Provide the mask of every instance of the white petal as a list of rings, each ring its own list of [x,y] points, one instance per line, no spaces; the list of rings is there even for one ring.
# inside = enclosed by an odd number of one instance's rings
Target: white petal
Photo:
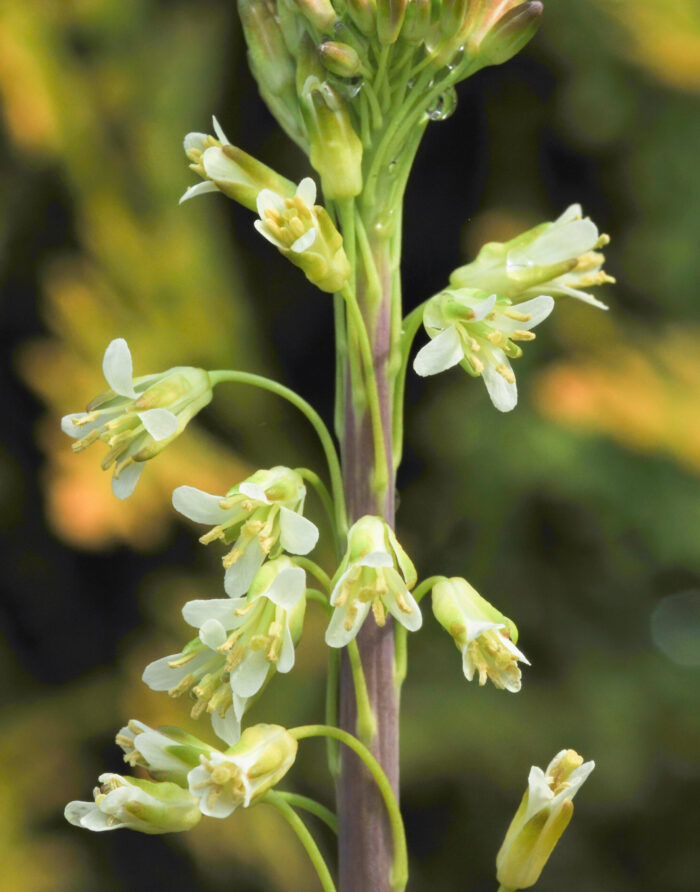
[[[598,239],[598,230],[592,220],[573,220],[560,225],[554,225],[524,249],[508,252],[507,263],[508,268],[525,268],[533,266],[546,266],[573,259],[592,250]]]
[[[214,620],[218,621],[225,629],[230,630],[236,628],[245,621],[245,617],[235,615],[237,610],[247,603],[245,598],[223,598],[221,599],[206,599],[189,601],[184,606],[182,610],[183,617],[187,623],[196,628],[201,628],[207,621]]]
[[[515,382],[508,382],[491,364],[486,364],[482,374],[488,393],[495,408],[502,412],[508,412],[515,408],[517,404],[517,386]]]
[[[349,630],[345,628],[345,620],[347,612],[346,607],[339,608],[335,608],[328,627],[325,634],[325,641],[329,646],[339,648],[345,646],[355,638],[370,609],[370,603],[365,603],[360,605],[353,624]]]
[[[190,486],[180,486],[173,491],[172,498],[173,508],[194,522],[217,525],[227,518],[227,512],[218,504],[224,497],[210,494]]]
[[[224,589],[231,598],[235,598],[247,593],[254,578],[263,563],[265,556],[257,540],[249,544],[242,556],[226,570],[224,581]]]
[[[116,338],[108,346],[103,357],[103,374],[111,389],[120,395],[136,398],[136,393],[133,386],[133,369],[131,355],[126,340],[122,338]]]
[[[159,441],[164,440],[176,433],[178,426],[178,419],[173,413],[166,409],[160,408],[156,408],[137,413],[146,430],[154,440]]]
[[[175,668],[171,667],[169,663],[182,657],[182,653],[167,656],[150,663],[145,669],[142,676],[142,681],[150,688],[155,691],[167,691],[176,685],[190,673],[196,674],[207,662],[211,658],[211,654],[208,650],[204,650],[192,659],[183,665]]]
[[[604,310],[609,310],[608,306],[588,292],[583,291],[564,284],[561,277],[547,284],[547,289],[552,295],[572,297],[597,308]]]
[[[200,195],[212,192],[219,191],[217,186],[212,182],[206,180],[189,187],[181,197],[178,203],[181,204],[190,199]]]
[[[524,820],[524,824],[528,821],[543,808],[549,805],[553,799],[553,795],[545,776],[544,772],[536,766],[532,766],[528,778],[528,803]]]
[[[72,824],[82,828],[82,821],[85,816],[97,808],[94,801],[72,801],[67,804],[64,811],[65,818]]]
[[[422,615],[419,606],[411,594],[407,591],[402,592],[403,597],[410,609],[409,614],[399,608],[395,597],[391,591],[381,598],[386,607],[396,620],[404,626],[408,631],[417,631],[422,625]]]
[[[185,137],[183,143],[184,149],[186,153],[191,149],[195,149],[203,152],[205,143],[209,138],[208,134],[197,132],[190,132]]]
[[[370,553],[356,562],[356,566],[375,567],[393,567],[394,561],[391,555],[387,552],[378,550]]]
[[[239,492],[245,495],[249,498],[267,505],[271,504],[270,500],[268,499],[264,489],[258,484],[250,482],[242,482],[238,488]]]
[[[272,602],[278,606],[288,611],[292,609],[304,594],[306,586],[306,575],[304,570],[298,567],[288,567],[278,573],[271,585],[263,594]]]
[[[473,641],[488,631],[493,630],[503,629],[505,624],[492,622],[487,620],[473,619],[465,617],[467,629],[467,643]]]
[[[164,735],[152,729],[138,735],[134,745],[135,750],[140,753],[153,769],[160,771],[168,771],[181,772],[184,764],[177,757],[166,751],[166,747],[174,745],[173,741]]]
[[[276,666],[277,671],[281,673],[287,673],[293,668],[295,660],[295,651],[290,629],[286,622],[283,634],[283,642],[279,659]]]
[[[292,243],[290,250],[295,253],[302,253],[309,249],[314,243],[316,239],[317,230],[314,226]]]
[[[216,735],[230,745],[235,744],[240,737],[241,731],[241,726],[240,717],[237,716],[233,704],[226,711],[223,717],[217,712],[213,713],[211,716],[212,727]]]
[[[497,295],[494,293],[473,308],[474,315],[473,319],[469,320],[471,322],[477,322],[482,320],[491,312],[497,301]]]
[[[212,122],[215,133],[218,139],[222,144],[226,145],[230,145],[230,143],[219,123],[216,116],[212,116]]]
[[[265,212],[268,210],[273,210],[283,214],[286,209],[285,200],[278,194],[272,190],[268,189],[262,189],[258,194],[256,202],[258,213],[263,222],[265,219]]]
[[[532,665],[527,658],[512,641],[508,636],[502,634],[500,638],[502,645],[514,655],[516,659],[528,665]]]
[[[145,464],[144,462],[133,462],[122,470],[118,478],[113,475],[112,482],[112,490],[114,495],[120,499],[127,499],[133,492],[140,476],[143,471]]]
[[[250,697],[254,695],[260,690],[264,683],[271,665],[265,656],[265,650],[249,650],[241,662],[231,672],[230,678],[231,688],[242,697]]]
[[[317,190],[315,181],[311,177],[306,177],[301,180],[296,190],[296,197],[299,197],[310,210],[316,204]]]
[[[530,330],[535,327],[550,315],[554,307],[554,299],[546,294],[534,298],[515,305],[512,309],[519,313],[527,314],[531,317],[529,321],[520,321],[510,318],[503,312],[499,313],[494,326],[507,334],[520,330]]]
[[[581,219],[583,215],[581,205],[578,203],[574,203],[567,208],[556,220],[554,224],[562,224]]]
[[[282,506],[280,510],[280,540],[283,548],[291,554],[306,555],[315,547],[319,537],[319,531],[313,523],[301,515]]]
[[[199,639],[210,649],[215,650],[219,647],[226,641],[227,635],[225,627],[216,619],[209,619],[204,622],[199,631]]]
[[[260,220],[254,220],[254,226],[256,229],[265,239],[276,247],[281,250],[286,250],[286,246],[270,232],[266,224]]]
[[[255,181],[245,173],[239,165],[225,154],[221,148],[213,146],[205,151],[202,157],[202,163],[205,173],[211,180],[222,181],[236,184],[255,185]]]
[[[437,374],[458,364],[464,357],[464,351],[460,337],[455,326],[450,326],[434,338],[419,351],[414,360],[413,367],[415,372],[421,376],[427,376]]]
[[[109,831],[123,828],[127,825],[119,821],[110,820],[111,816],[104,814],[96,805],[93,810],[86,812],[81,819],[80,826],[85,829],[95,832]]]

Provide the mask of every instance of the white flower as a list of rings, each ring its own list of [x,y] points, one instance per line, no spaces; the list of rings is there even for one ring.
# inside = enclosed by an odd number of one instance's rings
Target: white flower
[[[206,370],[178,366],[162,373],[133,378],[131,353],[125,340],[119,337],[110,343],[104,354],[103,372],[110,389],[97,397],[88,405],[86,412],[72,413],[63,417],[61,424],[63,432],[76,439],[73,451],[80,451],[99,439],[109,446],[110,450],[102,463],[104,470],[115,464],[112,486],[115,496],[123,499],[131,495],[147,460],[153,457],[182,432],[192,417],[212,400],[211,384]]]
[[[229,744],[235,743],[240,736],[241,720],[247,706],[248,699],[232,692],[226,666],[226,656],[219,652],[218,648],[196,638],[182,652],[164,657],[149,664],[144,671],[142,681],[154,691],[166,691],[174,698],[189,692],[197,699],[191,711],[192,718],[199,718],[205,711],[210,715],[213,729],[218,736]]]
[[[542,295],[515,306],[506,298],[468,288],[442,292],[429,300],[424,311],[424,326],[432,340],[419,351],[414,361],[414,370],[421,376],[435,375],[460,363],[470,375],[482,376],[493,405],[499,410],[505,412],[512,410],[517,403],[517,386],[510,360],[523,354],[516,342],[531,340],[536,336],[530,331],[550,314],[554,306],[552,297]]]
[[[510,889],[528,889],[537,882],[542,870],[573,814],[573,798],[595,767],[595,763],[591,761],[584,763],[582,757],[572,750],[561,750],[544,771],[534,765],[530,771],[527,790],[510,825],[496,860],[498,882]]]
[[[477,673],[482,686],[489,678],[497,688],[515,692],[521,690],[521,672],[517,662],[530,663],[516,646],[517,632],[516,626],[488,602],[463,578],[443,579],[435,585],[432,592],[433,611],[438,622],[449,632],[462,654],[464,676],[471,682]]]
[[[98,832],[126,828],[149,834],[158,834],[188,830],[200,821],[201,815],[196,797],[176,784],[123,777],[117,774],[105,773],[98,778],[100,785],[94,789],[94,801],[73,801],[67,805],[64,813],[67,820],[76,826]]]
[[[272,672],[288,673],[292,668],[295,660],[295,642],[299,640],[303,623],[306,583],[304,570],[293,565],[289,557],[283,556],[266,564],[257,575],[247,597],[189,601],[183,609],[183,616],[189,624],[198,628],[201,641],[226,656],[226,668],[229,673],[232,692],[242,698],[251,698],[259,692]]]
[[[319,533],[315,525],[301,515],[306,492],[302,479],[296,471],[281,466],[258,472],[236,486],[224,497],[209,494],[189,486],[178,487],[173,493],[173,505],[177,511],[196,522],[214,524],[213,529],[199,540],[206,544],[219,538],[228,543],[235,539],[233,546],[223,560],[226,570],[224,584],[226,593],[233,598],[246,593],[267,556],[275,557],[283,550],[293,554],[305,555],[315,547]]]
[[[209,817],[226,818],[238,807],[248,808],[284,776],[295,760],[297,749],[297,740],[280,726],[259,724],[245,730],[238,743],[224,753],[216,751],[200,757],[200,764],[188,773],[189,791],[198,798],[200,811]]]
[[[197,763],[201,754],[208,755],[213,748],[195,737],[177,728],[169,728],[162,730],[154,729],[137,720],[130,720],[126,726],[122,727],[116,736],[116,742],[124,752],[124,761],[131,766],[139,766],[145,769],[157,780],[170,781],[186,787],[186,774]]]
[[[239,148],[231,144],[214,116],[213,126],[216,137],[195,131],[186,135],[184,142],[185,153],[191,163],[189,167],[205,180],[187,189],[180,200],[180,204],[194,197],[211,192],[219,191],[252,210],[256,209],[257,195],[264,189],[273,189],[290,198],[294,193],[294,184]]]
[[[342,647],[354,639],[371,608],[378,625],[385,625],[387,610],[399,622],[412,632],[422,625],[421,611],[409,590],[416,582],[415,568],[396,538],[394,532],[382,518],[367,515],[356,522],[348,532],[348,549],[339,568],[340,575],[333,589],[330,601],[335,608],[325,636],[326,642],[330,647]]]
[[[319,233],[318,225],[313,210],[316,201],[317,189],[314,180],[306,176],[300,183],[293,198],[287,198],[269,189],[262,189],[257,196],[257,208],[260,219],[255,221],[254,226],[261,235],[283,252],[290,251],[295,254],[303,254],[314,244]]]
[[[583,218],[580,204],[573,204],[557,220],[536,227],[505,243],[492,242],[485,245],[473,262],[454,271],[450,279],[451,286],[458,288],[473,288],[498,293],[518,303],[543,294],[555,297],[570,296],[602,309],[608,307],[582,289],[616,281],[602,270],[604,256],[597,250],[609,243],[609,236],[599,233],[598,228],[589,218]]]

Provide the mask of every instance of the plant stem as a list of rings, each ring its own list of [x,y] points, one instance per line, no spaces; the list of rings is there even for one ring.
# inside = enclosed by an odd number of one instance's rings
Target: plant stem
[[[405,888],[408,877],[408,867],[405,834],[403,823],[397,800],[387,777],[380,765],[366,746],[350,734],[338,728],[324,725],[308,725],[290,729],[289,731],[297,740],[325,736],[335,738],[353,751],[362,761],[376,785],[386,807],[394,842],[394,854],[392,867],[389,879],[392,889],[400,892]],[[361,866],[356,864],[356,869],[360,872]],[[366,886],[365,892],[370,892]],[[376,892],[374,886],[371,892]]]
[[[208,372],[212,388],[222,382],[242,383],[249,384],[270,391],[290,402],[303,413],[314,428],[318,436],[325,454],[331,480],[337,529],[340,536],[347,534],[347,519],[341,469],[336,448],[326,425],[313,407],[294,391],[275,381],[256,374],[233,370],[217,370]]]
[[[336,815],[329,809],[313,799],[299,794],[281,791],[276,791],[277,795],[284,799],[290,806],[304,810],[314,815],[326,824],[333,833],[337,834],[338,830],[338,823]]]
[[[336,892],[336,888],[326,863],[309,831],[288,802],[283,794],[271,791],[267,793],[262,800],[279,811],[295,832],[305,849],[317,873],[324,892]]]
[[[330,593],[331,587],[331,580],[325,572],[317,563],[306,557],[295,555],[293,559],[296,565],[308,571],[322,586],[327,593]]]

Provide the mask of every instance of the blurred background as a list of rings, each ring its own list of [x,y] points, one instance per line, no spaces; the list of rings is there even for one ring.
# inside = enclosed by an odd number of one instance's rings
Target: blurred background
[[[409,375],[407,453],[400,480],[399,532],[422,574],[463,575],[519,624],[522,648],[533,662],[518,696],[465,683],[457,650],[434,622],[410,640],[409,674],[403,700],[403,795],[415,890],[493,891],[493,860],[533,763],[543,767],[561,747],[573,747],[599,766],[576,800],[576,817],[537,886],[543,892],[695,891],[700,867],[696,803],[700,795],[700,405],[698,285],[700,281],[700,4],[695,0],[562,0],[548,3],[540,33],[521,56],[462,85],[457,113],[428,130],[406,200],[405,303],[409,309],[444,285],[450,271],[490,239],[505,239],[578,201],[612,239],[606,267],[620,283],[599,293],[611,311],[561,303],[518,365],[521,405],[507,417],[492,409],[483,387],[457,372],[422,382]],[[276,129],[248,72],[233,1],[6,0],[0,7],[0,252],[3,428],[0,462],[2,600],[0,658],[0,852],[5,888],[14,892],[108,892],[165,889],[303,892],[317,886],[302,849],[273,811],[261,807],[174,837],[84,833],[66,824],[61,814],[68,799],[88,799],[99,772],[124,770],[113,734],[130,717],[208,732],[185,717],[184,704],[148,690],[138,680],[147,661],[178,650],[189,636],[178,611],[188,598],[220,596],[220,553],[198,545],[195,530],[173,516],[169,492],[183,482],[221,493],[258,466],[303,464],[323,470],[320,452],[302,417],[273,398],[232,384],[146,472],[129,502],[114,500],[97,446],[74,457],[57,421],[102,390],[101,356],[112,337],[127,337],[138,375],[181,364],[239,368],[279,377],[331,417],[333,381],[330,303],[253,233],[251,214],[216,194],[178,208],[178,196],[194,181],[181,152],[181,137],[219,117],[231,140],[296,179],[307,173],[304,160]],[[323,619],[311,607],[294,674],[273,683],[251,717],[299,724],[322,716],[324,670]],[[289,784],[330,803],[323,747],[310,741]],[[327,852],[332,841],[315,827]]]

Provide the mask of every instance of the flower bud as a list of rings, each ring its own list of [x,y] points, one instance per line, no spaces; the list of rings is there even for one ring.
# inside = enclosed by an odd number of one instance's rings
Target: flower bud
[[[185,137],[184,146],[186,154],[191,163],[190,168],[200,175],[205,181],[188,188],[181,198],[180,203],[198,195],[217,190],[251,210],[256,210],[257,196],[262,189],[271,189],[287,197],[294,196],[295,187],[293,183],[228,141],[217,120],[213,117],[213,125],[218,139],[203,133],[190,133]]]
[[[331,85],[312,76],[306,79],[301,96],[302,112],[309,136],[310,146],[310,162],[320,175],[325,196],[330,200],[351,198],[359,194],[362,188],[362,144],[353,127],[346,102]]]
[[[119,337],[108,345],[103,361],[103,373],[111,388],[91,401],[85,412],[66,415],[61,422],[63,432],[76,439],[72,450],[81,451],[97,440],[105,442],[111,448],[101,464],[104,470],[114,464],[113,491],[118,498],[127,498],[133,491],[146,461],[154,457],[179,435],[194,416],[212,400],[212,391],[208,373],[202,369],[178,366],[163,373],[133,378],[131,353],[125,340]]]
[[[318,46],[318,52],[326,68],[333,73],[341,77],[353,77],[361,71],[362,65],[360,58],[356,50],[347,44],[335,41],[325,41]]]
[[[94,789],[94,802],[73,801],[66,806],[65,817],[71,824],[94,831],[112,830],[126,828],[149,834],[158,834],[188,830],[197,824],[201,818],[197,797],[173,783],[150,781],[107,773],[98,778],[100,785]]]
[[[545,772],[534,766],[530,770],[528,788],[510,825],[496,860],[498,882],[506,888],[516,890],[529,888],[536,883],[557,842],[573,816],[573,798],[595,766],[593,761],[583,763],[583,758],[572,750],[562,750],[552,761]]]
[[[484,66],[503,64],[517,54],[532,38],[538,29],[544,5],[538,0],[529,0],[505,13],[487,33],[479,45],[477,51],[479,60]]]
[[[418,45],[425,41],[431,30],[432,22],[432,5],[431,0],[412,0],[407,7],[403,27],[401,33],[401,39],[411,44]]]
[[[408,0],[376,0],[376,33],[381,44],[388,45],[393,44],[398,38],[404,22]]]
[[[422,617],[417,603],[409,591],[416,584],[416,571],[410,559],[399,543],[391,527],[381,518],[368,515],[359,519],[349,530],[347,551],[338,569],[338,577],[329,600],[335,609],[326,633],[326,643],[333,647],[342,647],[354,639],[371,608],[377,625],[384,626],[388,611],[399,622],[412,632],[422,625]]]
[[[213,751],[209,756],[201,755],[200,764],[188,773],[189,788],[192,794],[199,798],[199,807],[204,815],[225,819],[239,806],[246,808],[254,804],[285,775],[295,761],[298,744],[295,738],[285,729],[278,725],[259,724],[246,729],[237,743],[223,753]]]
[[[467,10],[468,0],[443,0],[440,9],[440,29],[441,33],[445,38],[449,38],[459,32],[463,24]]]
[[[299,10],[309,23],[320,32],[329,32],[338,19],[338,16],[330,0],[294,0]]]
[[[545,294],[554,297],[570,296],[605,310],[607,306],[582,289],[616,281],[602,270],[604,256],[598,251],[609,242],[608,236],[600,233],[595,224],[588,218],[583,218],[581,206],[574,203],[556,221],[538,225],[505,243],[492,242],[484,245],[474,261],[455,270],[450,277],[450,284],[456,288],[477,288],[489,292],[493,291],[518,303]]]
[[[357,27],[364,35],[369,36],[375,33],[376,27],[376,5],[375,0],[346,0],[346,4],[349,15],[352,20]]]
[[[463,670],[468,682],[478,673],[479,684],[484,685],[489,678],[497,688],[517,692],[521,687],[521,674],[517,661],[529,662],[516,646],[518,635],[516,626],[487,601],[463,578],[443,579],[435,585],[432,592],[432,604],[435,617],[452,637],[463,658]]]
[[[238,8],[248,50],[252,70],[259,83],[264,85],[274,95],[282,95],[294,85],[295,75],[294,61],[287,49],[279,23],[270,6],[265,0],[238,0]]]

